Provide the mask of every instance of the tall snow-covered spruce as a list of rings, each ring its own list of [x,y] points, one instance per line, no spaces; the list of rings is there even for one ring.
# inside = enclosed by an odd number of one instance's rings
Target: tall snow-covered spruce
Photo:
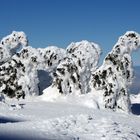
[[[132,83],[133,77],[133,69],[132,65],[131,54],[132,52],[140,47],[140,36],[137,32],[129,31],[124,34],[124,35],[120,37],[118,41],[115,45],[112,50],[105,58],[103,63],[101,67],[100,67],[94,72],[92,74],[90,82],[90,87],[92,91],[91,92],[96,95],[99,94],[101,95],[102,101],[98,102],[99,107],[102,108],[107,108],[111,109],[115,111],[123,111],[130,112],[130,101],[128,92],[128,88],[131,83]]]
[[[54,78],[53,83],[51,87],[54,88],[56,88],[58,94],[64,94],[62,95],[72,94],[76,95],[77,94],[79,95],[88,93],[89,91],[89,81],[91,74],[91,70],[94,71],[96,70],[101,51],[100,47],[96,44],[92,42],[85,41],[81,41],[81,42],[72,43],[66,48],[67,54],[66,52],[67,57],[64,58],[57,67],[56,72],[54,72]],[[51,89],[49,87],[48,89],[44,90],[44,92],[46,95],[48,91],[48,97]]]

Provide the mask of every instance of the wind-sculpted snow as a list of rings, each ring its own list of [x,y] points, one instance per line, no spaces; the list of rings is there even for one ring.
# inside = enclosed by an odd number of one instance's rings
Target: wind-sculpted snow
[[[56,72],[54,72],[54,78],[52,87],[57,87],[59,91],[59,93],[64,94],[87,94],[85,93],[89,92],[89,81],[91,74],[91,70],[94,71],[95,71],[96,68],[98,63],[101,52],[101,50],[97,44],[91,42],[85,41],[80,41],[82,42],[71,43],[66,50],[67,50],[67,57],[66,57],[61,61],[56,70]],[[46,89],[45,92],[47,91]]]
[[[128,86],[132,83],[133,77],[133,69],[132,65],[131,54],[132,52],[140,47],[140,35],[135,32],[130,31],[132,32],[127,32],[122,36],[120,37],[118,41],[115,45],[112,50],[105,58],[102,66],[92,73],[91,81],[90,82],[90,86],[92,90],[93,94],[97,94],[97,90],[101,92],[103,97],[103,107],[105,108],[109,108],[113,110],[120,110],[128,112],[130,111],[130,101],[128,91]],[[101,103],[100,101],[99,106],[102,106]]]

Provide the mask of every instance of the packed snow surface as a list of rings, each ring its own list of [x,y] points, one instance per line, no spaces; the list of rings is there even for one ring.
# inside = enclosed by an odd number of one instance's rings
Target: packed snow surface
[[[71,102],[60,101],[50,102],[43,101],[41,96],[36,98],[32,98],[19,101],[21,109],[16,105],[16,99],[14,102],[8,101],[6,102],[10,105],[0,103],[0,139],[5,140],[13,140],[11,139],[20,140],[61,140],[140,140],[140,110],[139,115],[119,113],[113,112],[112,111],[98,110],[83,105],[83,103],[75,104]],[[135,102],[133,98],[133,103]],[[73,101],[75,100],[73,97]],[[140,99],[139,102],[140,105]]]

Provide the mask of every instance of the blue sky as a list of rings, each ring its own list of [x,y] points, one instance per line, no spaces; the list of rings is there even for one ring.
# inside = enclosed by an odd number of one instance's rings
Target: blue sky
[[[99,43],[103,51],[102,59],[112,48],[112,47],[116,42],[119,36],[123,34],[129,30],[134,30],[140,33],[140,0],[0,0],[0,38],[10,33],[14,30],[20,31],[24,31],[28,36],[31,46],[36,47],[45,47],[49,45],[54,45],[65,48],[68,45],[73,41],[87,40]],[[133,54],[134,65],[140,65],[140,51]]]

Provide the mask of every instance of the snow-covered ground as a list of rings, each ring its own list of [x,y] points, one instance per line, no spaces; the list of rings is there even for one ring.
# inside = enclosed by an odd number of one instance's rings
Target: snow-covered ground
[[[81,104],[74,104],[74,101],[72,102],[57,101],[53,102],[47,102],[42,100],[42,96],[33,98],[18,101],[20,102],[18,103],[24,108],[20,109],[16,109],[14,104],[8,102],[11,106],[4,104],[0,103],[0,139],[5,140],[9,139],[10,140],[51,140],[140,140],[140,110],[135,111],[136,107],[132,107],[134,114],[130,114],[118,113],[106,110],[97,110],[90,107],[90,108]],[[139,100],[135,97],[131,95],[132,102],[135,106],[135,103],[140,106],[140,97]]]

